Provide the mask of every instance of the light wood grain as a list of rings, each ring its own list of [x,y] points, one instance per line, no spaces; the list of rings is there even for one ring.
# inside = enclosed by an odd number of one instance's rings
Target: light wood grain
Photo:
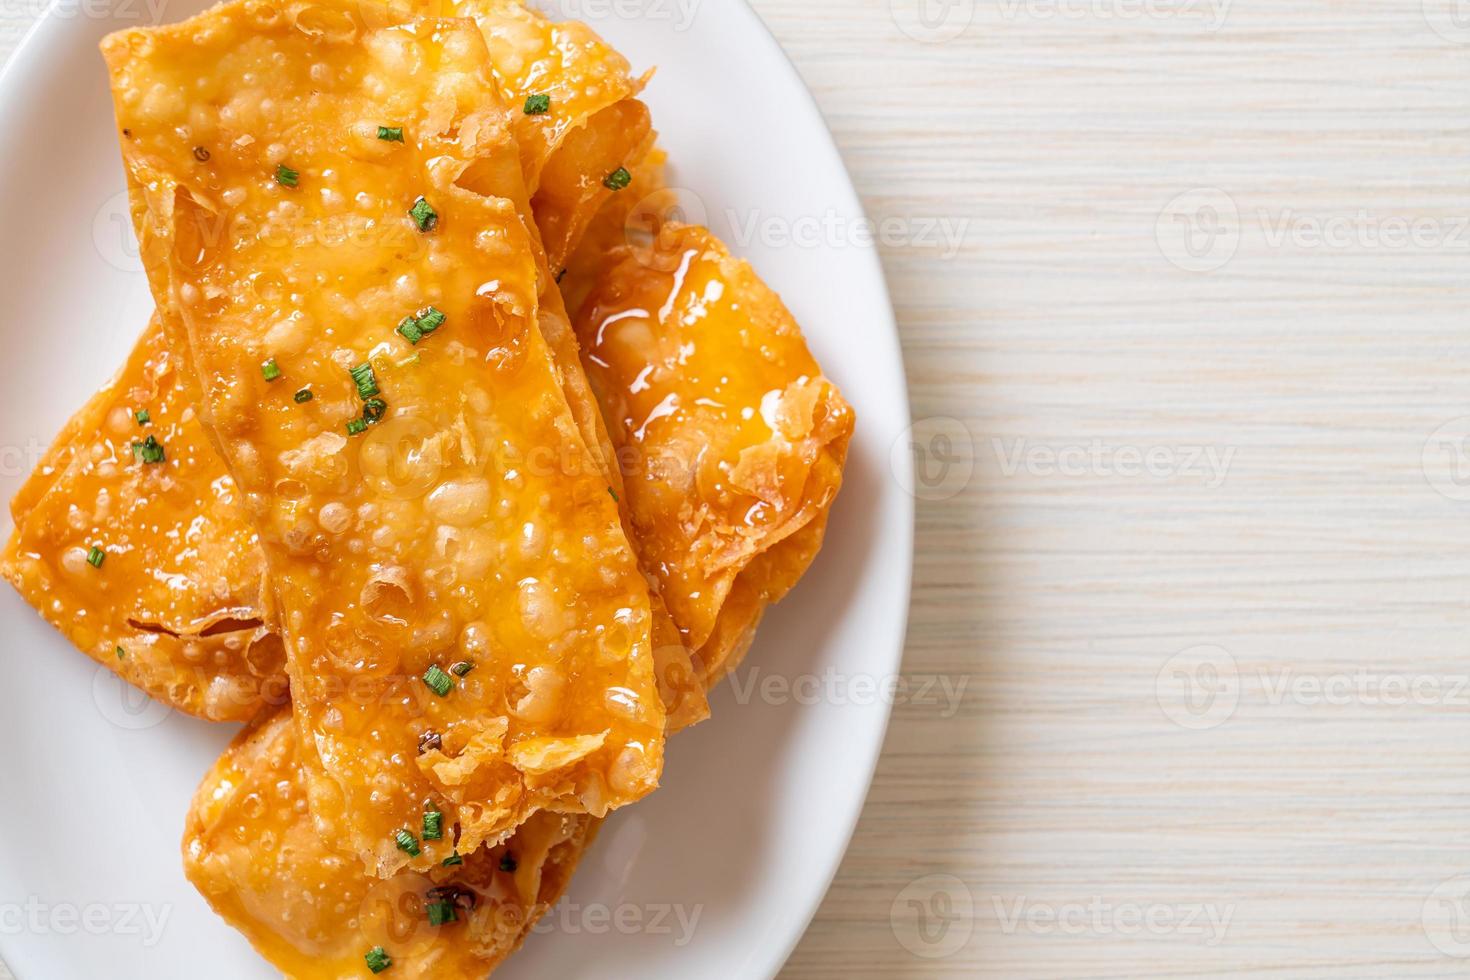
[[[915,418],[959,420],[975,469],[946,499],[921,501],[907,675],[965,685],[958,705],[900,704],[862,821],[837,881],[783,975],[794,980],[877,977],[1465,976],[1470,969],[1455,943],[1441,882],[1470,871],[1469,511],[1445,450],[1425,444],[1441,425],[1470,414],[1470,179],[1470,28],[1445,30],[1452,0],[1235,0],[1220,23],[1204,0],[954,0],[968,27],[942,44],[905,35],[916,0],[756,0],[757,7],[817,95],[872,217],[896,219],[914,240],[881,247],[902,331]],[[1164,213],[1171,199],[1198,188],[1217,188],[1239,213],[1235,256],[1211,273],[1179,268],[1179,222]],[[1173,684],[1206,653],[1236,671],[1235,712],[1197,731]],[[1222,482],[1182,468],[1194,446],[1229,460]],[[942,914],[938,891],[952,900],[926,942],[912,929],[913,901]],[[953,255],[920,233],[929,218],[965,231]],[[1396,222],[1427,221],[1419,243],[1385,243]],[[1375,703],[1384,683],[1418,684],[1407,705]],[[1054,472],[1045,459],[1075,446],[1088,458],[1071,473]],[[1347,220],[1340,244],[1312,244],[1312,225]],[[1115,467],[1153,450],[1159,473],[1127,476]],[[1340,703],[1314,703],[1314,683],[1348,684]],[[6,51],[27,18],[0,20]]]

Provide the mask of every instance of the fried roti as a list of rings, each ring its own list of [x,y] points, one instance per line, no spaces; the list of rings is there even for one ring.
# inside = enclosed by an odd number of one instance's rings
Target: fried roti
[[[104,41],[144,260],[172,349],[186,353],[202,389],[202,418],[237,484],[263,550],[286,649],[296,722],[309,751],[301,759],[317,830],[381,875],[436,866],[446,848],[413,834],[414,819],[429,800],[461,827],[461,852],[499,843],[538,809],[601,815],[652,790],[660,772],[665,717],[654,674],[648,597],[601,469],[578,430],[537,322],[539,282],[510,110],[499,101],[480,32],[467,20],[430,20],[385,27],[368,24],[350,0],[278,8],[238,1],[174,27],[121,31]]]
[[[79,649],[158,700],[197,716],[217,720],[249,720],[267,703],[281,704],[287,698],[283,646],[264,624],[260,590],[265,565],[254,532],[242,518],[235,486],[224,472],[179,381],[180,359],[169,351],[160,332],[151,329],[119,374],[86,405],[11,504],[16,529],[0,560],[0,571],[28,602]],[[139,452],[150,438],[169,449],[161,463],[145,464]]]
[[[272,632],[259,580],[264,558],[240,544],[255,533],[238,509],[233,483],[192,414],[172,422],[181,429],[167,439],[177,450],[168,460],[169,483],[191,484],[211,506],[209,515],[177,494],[147,509],[149,533],[134,535],[127,551],[143,578],[107,578],[106,605],[92,603],[97,588],[70,589],[58,569],[81,532],[64,534],[51,511],[65,512],[74,524],[95,500],[128,500],[152,489],[153,468],[90,466],[74,472],[31,525],[26,517],[64,473],[80,447],[99,454],[116,449],[94,446],[92,437],[107,418],[121,419],[129,397],[189,407],[176,359],[171,362],[161,324],[151,320],[121,375],[69,421],[11,505],[17,531],[0,569],[28,601],[81,648],[159,700],[188,713],[214,720],[247,721],[266,703],[282,704],[286,696],[282,647]],[[539,180],[543,192],[533,210],[540,231],[568,224],[553,202],[578,197],[589,183],[601,188],[606,163],[563,147],[569,134],[604,133],[606,126],[587,120],[605,108],[627,105],[637,88],[624,61],[582,25],[554,25],[513,1],[474,4],[477,25],[501,60],[491,64],[502,84],[534,85],[559,99],[547,112],[513,115],[519,141],[525,178]],[[597,446],[609,485],[621,491],[620,475],[608,465],[612,445],[579,363],[576,343],[556,285],[543,275],[539,320],[570,406],[589,447]],[[703,719],[709,712],[687,651],[675,638],[661,601],[654,599],[658,680],[671,732]],[[184,585],[171,595],[150,597],[167,600],[173,615],[164,621],[151,613],[147,585],[162,581]],[[507,90],[512,107],[539,93]],[[175,541],[193,542],[193,552],[176,550]],[[189,564],[190,553],[209,556],[195,567]],[[94,574],[77,584],[100,586]],[[554,160],[553,174],[542,176],[548,160]],[[390,9],[382,8],[376,19],[386,22]],[[618,137],[595,135],[604,146]],[[634,143],[644,138],[619,132]]]
[[[521,0],[438,0],[449,5],[455,15],[473,17],[483,30],[495,73],[517,110],[516,131],[526,177],[552,269],[561,270],[600,207],[619,190],[622,172],[634,169],[652,145],[649,111],[637,97],[647,78],[633,78],[628,61],[585,24],[574,20],[555,22],[525,7]]]
[[[624,244],[609,248],[609,227],[594,228],[588,245],[603,247],[599,257],[573,263],[573,270],[591,281],[572,290],[585,295],[575,319],[585,367],[611,432],[640,554],[709,686],[734,667],[747,648],[764,608],[789,592],[819,550],[828,513],[838,491],[854,421],[853,411],[813,359],[791,314],[768,287],[705,228],[660,220],[648,225],[647,201],[659,199],[656,175],[649,174],[643,195],[613,214],[625,222]]]
[[[219,915],[244,934],[260,954],[291,980],[342,980],[366,976],[368,953],[377,948],[391,964],[391,977],[482,979],[521,944],[536,921],[556,902],[601,821],[587,816],[538,812],[501,845],[484,848],[424,871],[404,871],[386,881],[365,874],[355,857],[332,850],[315,832],[308,817],[295,728],[288,709],[265,716],[236,737],[199,786],[187,819],[182,848],[186,875]],[[446,840],[452,842],[454,827],[430,817]]]

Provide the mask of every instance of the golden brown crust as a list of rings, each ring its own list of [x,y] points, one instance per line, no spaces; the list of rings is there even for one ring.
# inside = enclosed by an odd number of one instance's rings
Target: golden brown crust
[[[744,655],[766,605],[782,596],[810,562],[822,539],[828,511],[824,504],[813,518],[753,557],[734,578],[701,652],[705,682],[714,684]],[[513,939],[506,933],[487,933],[502,938],[488,947],[480,940],[472,944],[477,948],[494,950],[497,962],[523,941],[537,915],[551,904],[563,890],[599,822],[589,819],[577,832],[551,847],[541,863],[538,910],[528,913],[523,927]],[[272,942],[290,942],[290,949],[265,952],[279,966],[303,955],[304,945],[300,939],[289,939],[291,908],[279,906],[258,912],[255,918],[240,926],[250,935],[253,930],[268,932]],[[205,845],[203,853],[215,853],[219,874],[236,883],[249,873],[249,860],[239,851],[220,857],[213,845]],[[307,882],[320,862],[316,851],[298,855]],[[241,833],[245,839],[260,839],[260,828]],[[351,937],[346,944],[364,946],[367,937]],[[239,911],[222,911],[239,926]],[[191,879],[203,890],[207,885],[191,870]],[[665,635],[663,639],[675,644],[681,643],[677,636]],[[656,625],[654,644],[662,642]],[[266,782],[268,775],[255,777],[258,783]],[[286,728],[285,737],[295,737],[292,729]],[[355,887],[351,882],[336,887],[348,889]],[[828,451],[840,457],[840,447]],[[297,821],[306,826],[304,815]]]
[[[119,374],[70,423],[49,455],[56,471],[35,476],[27,486],[45,489],[15,506],[17,526],[0,562],[0,574],[79,649],[158,700],[193,715],[214,720],[249,720],[267,703],[281,703],[286,697],[283,648],[262,622],[259,593],[264,564],[254,533],[239,511],[235,486],[225,475],[179,383],[180,363],[152,324]],[[151,436],[167,447],[165,461],[150,465],[135,456],[132,446]],[[96,568],[86,560],[92,546],[104,553]],[[149,424],[139,424],[135,412],[147,410]]]
[[[600,814],[650,792],[661,768],[664,714],[655,683],[647,596],[599,465],[578,432],[537,323],[537,265],[508,111],[498,100],[480,32],[466,20],[416,22],[412,30],[366,25],[354,4],[318,2],[296,9],[235,2],[173,28],[115,34],[105,42],[128,170],[146,210],[140,237],[165,326],[180,326],[203,389],[204,418],[240,490],[266,556],[286,647],[296,722],[314,750],[302,756],[312,814],[324,836],[359,854],[380,874],[437,862],[433,846],[409,855],[394,838],[429,797],[463,826],[462,851],[499,841],[539,809]],[[448,318],[416,349],[393,326],[429,304]],[[366,435],[343,426],[381,394],[380,422]],[[405,141],[386,145],[367,121],[400,124]],[[427,729],[442,732],[442,746],[418,756],[414,746]],[[354,363],[372,365],[371,391],[348,375]],[[424,197],[438,214],[427,224],[408,213]],[[476,664],[473,673],[452,680],[444,671],[461,659]],[[410,471],[394,471],[392,456],[406,445]],[[279,366],[284,384],[262,374],[266,363]],[[298,387],[316,394],[302,405],[289,396]],[[448,689],[430,693],[436,670]]]
[[[301,980],[332,980],[366,975],[364,953],[379,945],[393,958],[393,977],[479,980],[520,946],[536,921],[558,900],[601,821],[582,815],[537,814],[503,845],[463,856],[463,864],[420,872],[406,871],[386,881],[364,875],[356,860],[331,848],[317,836],[305,815],[306,795],[300,776],[296,731],[287,710],[265,714],[236,738],[202,781],[189,811],[182,847],[186,875],[216,911],[242,933],[284,975]],[[429,924],[426,906],[435,899],[453,894],[456,920],[439,926]]]
[[[29,535],[30,557],[14,557],[4,569],[26,598],[73,639],[118,636],[133,659],[119,661],[110,645],[88,650],[99,662],[140,683],[150,695],[183,711],[218,720],[247,720],[266,698],[278,704],[285,688],[279,644],[258,628],[201,644],[185,627],[187,646],[172,635],[160,635],[147,609],[114,589],[108,609],[46,605],[55,576],[40,574],[46,565],[58,567],[62,555],[37,534]],[[636,89],[623,60],[582,27],[556,26],[511,0],[476,3],[469,10],[503,62],[495,67],[501,79],[557,93],[558,112],[540,117],[514,113],[516,131],[540,150],[524,160],[528,179],[554,157],[554,174],[541,184],[546,199],[535,207],[537,222],[544,229],[559,221],[556,201],[575,199],[601,162],[577,159],[571,147],[562,147],[569,134],[575,142],[590,113]],[[231,502],[218,502],[207,521],[194,508],[175,498],[176,509],[153,508],[149,515],[158,535],[133,544],[144,571],[169,569],[168,541],[186,536],[198,541],[201,553],[221,556],[223,571],[239,570],[224,581],[201,563],[194,578],[221,583],[223,593],[212,599],[182,592],[175,621],[209,623],[227,618],[272,626],[259,585],[263,559],[232,546],[236,528],[249,529]],[[553,366],[582,436],[615,495],[621,496],[621,476],[609,463],[612,444],[581,367],[576,341],[552,275],[539,256],[541,287],[539,325],[553,352]],[[137,387],[138,377],[114,379],[71,419],[12,503],[16,526],[69,466],[82,434],[95,432],[126,396],[117,386]],[[670,709],[670,731],[706,718],[707,708],[687,650],[665,643],[660,645],[657,665],[660,692]],[[174,480],[219,488],[219,500],[234,498],[233,481],[207,450],[208,439],[191,419],[190,454],[172,453],[168,467]],[[91,468],[69,480],[73,502],[104,496],[126,500],[128,473]],[[188,357],[175,357],[159,381],[182,406],[199,397],[197,382],[186,376]],[[156,358],[166,357],[170,345],[187,352],[189,339],[180,327],[166,340],[156,319],[138,343]],[[144,198],[161,214],[173,206],[172,200],[134,181],[141,227],[149,228]],[[412,17],[407,4],[378,9],[374,24]],[[500,178],[491,167],[472,175],[478,180]],[[655,598],[653,615],[667,622],[667,612]],[[509,91],[512,105],[522,103],[527,92]],[[275,674],[261,677],[273,650]],[[130,361],[127,370],[135,374],[142,368]],[[142,623],[142,637],[129,623]],[[152,242],[144,255],[158,254]]]
[[[607,417],[622,471],[641,562],[659,583],[659,590],[689,646],[700,651],[708,684],[744,652],[761,604],[778,600],[802,574],[819,547],[827,513],[837,493],[853,424],[852,410],[812,358],[790,313],[745,263],[737,260],[704,228],[663,221],[646,243],[615,246],[599,269],[575,320],[589,378]],[[745,578],[744,594],[725,625],[718,621],[737,580]]]

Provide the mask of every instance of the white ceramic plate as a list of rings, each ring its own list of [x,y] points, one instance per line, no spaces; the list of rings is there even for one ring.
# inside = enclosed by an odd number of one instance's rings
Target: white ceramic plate
[[[776,973],[805,928],[840,861],[869,784],[889,710],[869,685],[898,671],[908,598],[912,518],[906,455],[889,453],[909,425],[898,341],[879,263],[860,233],[861,207],[822,120],[799,78],[755,15],[738,0],[563,0],[554,15],[586,18],[637,65],[659,67],[647,94],[693,220],[702,219],[756,266],[796,313],[818,358],[856,407],[859,425],[825,549],[794,595],[769,615],[745,667],[713,700],[714,718],[671,742],[663,787],[648,800],[611,818],[559,910],[498,977],[765,978]],[[274,974],[241,937],[217,919],[183,878],[177,847],[186,806],[198,780],[235,730],[180,716],[138,697],[69,646],[6,587],[0,589],[0,922],[0,953],[23,980],[77,980],[174,977],[263,978]],[[95,45],[110,30],[192,15],[205,0],[64,0],[44,17],[0,78],[0,113],[10,134],[0,161],[0,252],[9,312],[0,328],[8,368],[0,394],[0,495],[8,500],[59,426],[124,359],[151,306],[130,233],[105,71]]]

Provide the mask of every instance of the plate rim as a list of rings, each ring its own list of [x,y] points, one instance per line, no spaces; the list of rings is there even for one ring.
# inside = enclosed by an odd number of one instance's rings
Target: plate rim
[[[832,849],[820,874],[806,876],[811,885],[803,896],[804,915],[792,919],[783,942],[774,946],[763,971],[767,980],[774,980],[801,941],[820,908],[844,860],[863,814],[892,718],[892,704],[880,701],[879,720],[874,726],[860,770],[866,774],[840,834],[841,847]],[[893,646],[885,667],[894,676],[901,672],[911,605],[916,501],[901,488],[913,486],[913,460],[910,454],[889,455],[890,479],[895,480],[901,511],[901,568],[897,570],[900,612],[895,621],[897,636],[890,641]],[[752,23],[755,33],[762,37],[794,86],[804,97],[801,109],[809,115],[840,169],[844,183],[840,195],[847,198],[852,213],[866,222],[870,220],[847,165],[818,101],[785,49],[748,0],[735,0],[733,5]],[[872,243],[858,247],[869,269],[869,282],[881,301],[872,312],[874,323],[882,326],[884,340],[890,343],[901,416],[893,421],[900,432],[912,428],[912,413],[897,319],[877,245]]]
[[[863,745],[852,747],[864,777],[852,786],[853,801],[832,839],[842,845],[831,848],[818,864],[818,871],[802,876],[799,886],[801,914],[787,919],[782,936],[766,945],[768,952],[756,963],[758,974],[770,980],[779,973],[807,931],[839,871],[864,810],[891,723],[892,704],[880,700],[873,710],[877,720],[869,725]],[[890,494],[880,497],[886,510],[896,499],[898,519],[894,531],[898,553],[890,558],[897,613],[889,622],[894,635],[873,644],[878,653],[889,650],[881,665],[895,676],[901,671],[911,605],[916,501],[904,488],[912,485],[913,462],[909,454],[890,454],[886,462],[891,471],[881,481],[892,481]],[[766,45],[767,64],[786,73],[788,83],[805,96],[799,104],[787,104],[787,112],[801,110],[814,135],[819,132],[842,175],[843,185],[831,189],[849,205],[851,214],[864,221],[870,220],[847,165],[818,102],[785,49],[748,0],[733,0],[730,5]],[[867,286],[877,302],[868,314],[888,357],[899,417],[885,420],[894,431],[907,432],[912,426],[912,412],[897,319],[877,245],[872,242],[854,246],[868,269]],[[49,0],[45,8],[25,32],[0,71],[0,114],[25,95],[23,79],[35,75],[49,48],[63,41],[70,27],[69,18],[56,16],[65,0]],[[2,957],[17,980],[30,980],[12,958]],[[0,955],[14,946],[9,936],[0,935]]]

